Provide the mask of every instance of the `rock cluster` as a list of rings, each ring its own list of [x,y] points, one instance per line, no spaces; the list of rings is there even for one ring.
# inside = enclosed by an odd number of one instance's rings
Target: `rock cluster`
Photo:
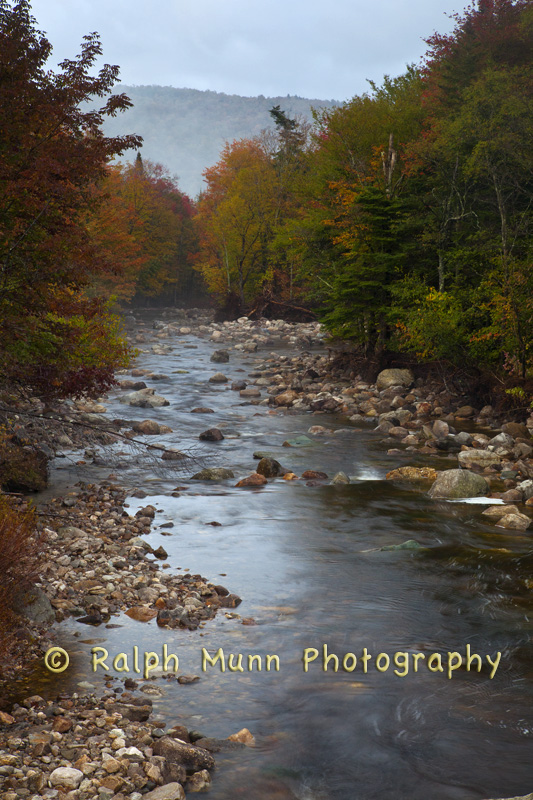
[[[142,690],[151,686],[149,681],[144,683],[138,694],[118,688],[99,696],[62,695],[52,702],[35,695],[14,706],[10,714],[0,711],[0,794],[4,800],[17,800],[21,798],[81,800],[97,797],[101,800],[184,800],[186,794],[209,790],[215,761],[211,753],[254,745],[249,730],[245,739],[242,731],[226,740],[207,738],[178,724],[165,733],[165,723],[152,718],[152,701]]]
[[[163,573],[156,559],[167,558],[163,547],[154,550],[145,537],[149,534],[156,514],[155,507],[148,505],[131,517],[124,506],[125,491],[111,484],[80,488],[77,494],[53,501],[43,513],[52,514],[44,531],[47,541],[40,587],[50,599],[57,621],[69,616],[79,617],[84,622],[96,624],[121,611],[144,608],[158,618],[159,625],[195,629],[214,616],[218,608],[226,604],[221,591],[199,575]]]

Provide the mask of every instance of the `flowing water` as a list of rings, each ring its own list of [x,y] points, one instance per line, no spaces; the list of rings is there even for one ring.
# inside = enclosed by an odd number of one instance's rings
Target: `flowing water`
[[[171,402],[169,407],[146,411],[118,404],[118,393],[109,397],[107,416],[139,419],[150,417],[174,428],[163,443],[181,448],[198,443],[198,434],[207,427],[219,426],[227,436],[223,442],[201,445],[207,463],[229,466],[239,478],[254,470],[253,451],[267,451],[299,475],[305,469],[347,472],[354,482],[343,486],[306,486],[303,481],[274,480],[262,489],[236,489],[234,479],[218,484],[160,478],[133,464],[118,474],[151,494],[143,501],[130,498],[130,514],[149,502],[159,510],[149,540],[153,547],[164,546],[172,569],[201,574],[244,598],[237,613],[257,623],[249,626],[222,612],[199,631],[168,630],[120,616],[118,629],[88,628],[70,620],[55,627],[55,641],[69,649],[73,666],[58,679],[47,678],[49,690],[75,689],[81,680],[102,688],[104,671],[92,672],[90,650],[97,643],[112,655],[125,651],[132,662],[132,648],[161,653],[163,644],[179,656],[181,673],[200,675],[200,681],[186,686],[160,678],[153,682],[164,694],[153,698],[155,716],[222,738],[246,726],[257,737],[257,748],[217,756],[217,770],[210,796],[214,800],[290,798],[336,800],[444,800],[510,796],[533,791],[533,653],[531,648],[533,559],[529,533],[499,531],[479,514],[485,506],[430,501],[425,493],[385,481],[386,471],[410,460],[388,457],[378,434],[366,428],[314,437],[310,447],[286,448],[281,443],[319,423],[335,430],[346,427],[346,420],[325,415],[270,413],[267,407],[244,404],[238,393],[207,381],[219,367],[208,360],[217,345],[191,336],[171,341],[175,351],[167,356],[141,355],[137,364],[169,375],[153,386]],[[231,351],[230,363],[219,366],[231,380],[243,379],[268,353],[245,355]],[[243,655],[243,672],[201,664],[203,649]],[[460,668],[447,675],[448,651],[465,655],[467,645],[484,660],[482,670]],[[263,671],[247,670],[248,653],[263,657]],[[441,653],[444,672],[428,670],[428,658]],[[414,539],[420,550],[379,550]],[[307,647],[319,653],[305,673],[302,657]],[[280,670],[266,669],[266,655],[278,655]],[[215,415],[190,414],[194,406],[214,407]],[[324,671],[323,650],[340,658],[337,672],[332,658]],[[56,472],[56,481],[72,479],[68,469]],[[487,656],[494,660],[502,653],[493,678]],[[170,495],[177,484],[186,487],[177,498]],[[364,647],[372,657],[363,671]],[[158,531],[158,525],[170,521],[175,527]]]

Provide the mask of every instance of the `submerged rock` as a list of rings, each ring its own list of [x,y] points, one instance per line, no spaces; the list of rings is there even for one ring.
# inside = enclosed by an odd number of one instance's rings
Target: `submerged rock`
[[[210,361],[216,363],[225,363],[229,362],[229,353],[226,349],[215,350],[211,356]]]
[[[350,478],[342,471],[338,471],[335,475],[331,481],[331,485],[335,485],[348,484],[350,483]]]
[[[245,478],[239,481],[236,485],[236,487],[255,487],[265,485],[267,482],[266,476],[262,475],[257,472],[253,472],[253,473]]]
[[[508,529],[525,530],[531,526],[531,519],[525,515],[520,513],[509,513],[504,516],[502,516],[496,524],[496,526]]]
[[[236,477],[230,469],[225,468],[206,468],[193,475],[191,479],[196,480],[222,480]]]
[[[219,372],[213,375],[209,378],[209,382],[214,383],[224,383],[228,381],[228,378],[223,373]]]
[[[282,447],[306,447],[314,445],[314,442],[305,435],[301,435],[294,438],[288,439],[283,442]]]
[[[169,401],[163,397],[155,393],[155,389],[149,388],[130,393],[120,398],[120,402],[134,407],[147,408],[155,408],[169,405]]]
[[[378,549],[381,551],[388,551],[411,550],[415,550],[422,549],[422,546],[416,541],[411,539],[404,542],[400,544],[394,545],[386,545]]]
[[[199,435],[199,439],[203,441],[208,441],[212,442],[221,441],[225,438],[219,428],[212,428],[203,432]]]

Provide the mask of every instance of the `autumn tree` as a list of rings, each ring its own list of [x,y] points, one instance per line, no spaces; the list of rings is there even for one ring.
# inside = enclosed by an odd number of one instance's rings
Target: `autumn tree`
[[[102,391],[111,382],[113,368],[125,360],[127,350],[101,298],[88,299],[83,290],[92,280],[98,261],[86,224],[87,211],[98,202],[94,188],[105,176],[110,159],[141,143],[137,136],[105,137],[101,126],[106,116],[113,116],[131,104],[124,94],[108,95],[118,76],[118,67],[105,64],[95,77],[89,73],[102,51],[97,33],[85,36],[79,56],[63,61],[57,73],[44,68],[53,46],[37,28],[27,0],[12,3],[0,0],[0,261],[0,379],[3,385],[27,384],[43,395],[56,396]],[[88,99],[97,107],[88,109]]]
[[[89,229],[100,256],[105,261],[105,269],[97,282],[98,286],[121,299],[130,300],[137,294],[147,297],[169,296],[183,286],[192,269],[191,260],[196,241],[192,220],[194,208],[191,199],[179,190],[177,179],[170,176],[163,166],[141,158],[140,152],[133,164],[110,166],[99,190],[103,195],[103,200],[89,218]]]
[[[268,279],[268,246],[275,217],[274,173],[271,161],[259,139],[237,141],[226,145],[218,163],[204,172],[207,187],[199,199],[197,220],[200,237],[200,248],[196,266],[202,273],[210,291],[220,298],[235,292],[243,306],[258,292],[264,281]]]

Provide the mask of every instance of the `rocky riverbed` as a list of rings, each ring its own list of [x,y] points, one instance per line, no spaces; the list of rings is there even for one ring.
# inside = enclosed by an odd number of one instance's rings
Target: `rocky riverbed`
[[[386,474],[390,481],[408,481],[436,499],[489,496],[497,502],[483,513],[496,526],[525,530],[530,526],[529,508],[533,503],[533,415],[513,423],[497,419],[490,405],[476,410],[461,393],[418,377],[408,370],[384,370],[373,385],[335,360],[335,353],[325,351],[322,331],[317,323],[291,324],[279,321],[241,319],[232,323],[213,323],[208,313],[168,311],[150,327],[132,318],[127,320],[132,342],[144,352],[165,357],[194,336],[214,343],[212,383],[228,387],[242,403],[260,406],[270,415],[310,413],[308,433],[284,442],[285,447],[304,448],[316,438],[334,433],[327,422],[330,414],[346,419],[346,429],[335,427],[334,436],[350,436],[371,426],[391,457],[397,457],[402,465]],[[231,747],[226,740],[208,740],[179,726],[166,735],[162,723],[150,720],[149,680],[137,696],[121,682],[113,691],[111,680],[107,696],[64,696],[53,702],[33,696],[0,717],[0,779],[10,800],[20,797],[116,798],[144,796],[152,800],[164,800],[207,789],[214,763],[209,752]],[[149,503],[130,515],[126,491],[115,479],[94,484],[81,484],[42,508],[45,558],[41,581],[26,610],[41,625],[71,617],[90,625],[112,625],[113,616],[122,612],[139,621],[155,619],[160,626],[188,630],[203,628],[220,610],[237,608],[241,599],[229,589],[197,574],[168,572],[164,546],[153,548],[149,539],[159,511]],[[54,410],[64,425],[51,444],[58,449],[85,444],[85,460],[98,462],[94,438],[88,443],[78,423],[94,426],[99,444],[111,444],[116,436],[153,443],[173,430],[153,417],[170,402],[157,388],[166,374],[138,368],[120,376],[121,403],[143,410],[144,419],[107,419],[106,400],[62,405]],[[256,451],[257,468],[247,475],[237,475],[230,467],[205,466],[187,476],[200,481],[236,480],[238,488],[265,486],[270,480],[305,481],[307,485],[348,484],[353,480],[345,471],[331,474],[309,468],[294,473],[267,453]],[[223,371],[235,351],[255,355],[256,362],[246,378],[230,381]],[[199,442],[224,441],[224,429],[199,426]],[[180,449],[163,445],[156,457],[169,462],[180,459]],[[200,415],[214,412],[202,405],[189,410]],[[251,734],[240,732],[241,744],[252,744]],[[159,676],[157,680],[176,680],[175,676]],[[141,499],[146,491],[138,486],[137,494]]]

